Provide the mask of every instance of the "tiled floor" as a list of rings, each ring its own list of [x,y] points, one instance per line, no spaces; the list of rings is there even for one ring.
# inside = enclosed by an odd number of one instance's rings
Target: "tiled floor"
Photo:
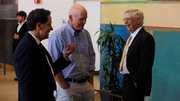
[[[4,69],[0,68],[0,97],[1,101],[17,101],[18,97],[18,92],[17,94],[18,90],[18,86],[17,81],[14,81],[15,76],[15,72],[13,71],[9,71],[8,69],[5,76],[4,73],[3,69],[4,71]]]
[[[4,70],[2,66],[1,65],[0,72],[0,101],[17,101],[18,99],[18,86],[17,81],[14,81],[15,76],[15,72],[11,70],[6,70],[6,75],[4,75]],[[99,89],[99,76],[94,76],[94,87],[95,89]],[[98,92],[95,92],[95,101],[100,101],[100,96]]]

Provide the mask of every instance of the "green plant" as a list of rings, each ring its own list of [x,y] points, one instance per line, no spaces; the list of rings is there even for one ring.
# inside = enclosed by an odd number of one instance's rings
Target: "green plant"
[[[98,47],[100,46],[100,51],[101,55],[103,55],[102,61],[102,65],[103,71],[102,76],[105,81],[104,89],[105,88],[107,90],[116,91],[120,89],[121,89],[121,85],[122,79],[120,76],[119,71],[119,63],[120,63],[123,51],[123,48],[126,42],[124,38],[116,33],[115,34],[114,28],[114,24],[113,26],[110,22],[110,29],[104,30],[105,29],[100,29],[98,32],[100,31],[100,34],[97,41]]]

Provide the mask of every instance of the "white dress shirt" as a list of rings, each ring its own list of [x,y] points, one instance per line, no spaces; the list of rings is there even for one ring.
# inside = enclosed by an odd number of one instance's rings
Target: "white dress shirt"
[[[23,22],[18,24],[17,30],[17,34],[18,33],[20,29],[23,25],[25,22],[26,21]]]

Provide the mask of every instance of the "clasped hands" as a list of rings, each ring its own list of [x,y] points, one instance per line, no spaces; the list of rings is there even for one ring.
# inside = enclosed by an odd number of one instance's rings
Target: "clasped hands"
[[[14,39],[19,39],[19,35],[18,34],[14,34]]]

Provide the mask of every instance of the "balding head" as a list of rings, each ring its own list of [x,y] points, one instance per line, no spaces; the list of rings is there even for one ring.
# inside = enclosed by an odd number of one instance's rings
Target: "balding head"
[[[72,6],[71,7],[69,11],[69,15],[74,15],[78,13],[87,13],[86,9],[81,5],[80,4],[76,4]]]
[[[79,4],[76,4],[72,6],[69,11],[69,23],[71,27],[75,30],[83,30],[84,26],[86,22],[87,15],[87,11],[83,6]]]

